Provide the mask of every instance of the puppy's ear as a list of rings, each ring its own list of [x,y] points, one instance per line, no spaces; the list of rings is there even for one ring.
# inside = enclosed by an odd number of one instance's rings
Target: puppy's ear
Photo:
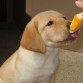
[[[27,49],[33,51],[44,53],[45,53],[46,47],[45,49],[45,45],[38,31],[38,28],[36,23],[31,21],[26,27],[23,34],[21,42],[21,46],[22,46]]]

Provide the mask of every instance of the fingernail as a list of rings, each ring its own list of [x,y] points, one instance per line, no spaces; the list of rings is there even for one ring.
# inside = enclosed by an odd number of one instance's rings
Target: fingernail
[[[80,4],[80,2],[78,1],[74,2],[77,4]]]

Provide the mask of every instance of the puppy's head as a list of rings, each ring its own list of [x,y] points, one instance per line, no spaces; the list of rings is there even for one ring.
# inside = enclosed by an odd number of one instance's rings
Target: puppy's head
[[[40,13],[33,18],[27,25],[23,34],[22,40],[21,41],[21,45],[27,49],[30,49],[28,50],[39,52],[44,53],[46,49],[46,46],[54,47],[58,46],[62,46],[67,44],[71,42],[76,38],[70,35],[73,35],[69,33],[70,20],[69,22],[69,19],[68,21],[66,17],[58,12],[54,11],[47,11],[45,12]]]

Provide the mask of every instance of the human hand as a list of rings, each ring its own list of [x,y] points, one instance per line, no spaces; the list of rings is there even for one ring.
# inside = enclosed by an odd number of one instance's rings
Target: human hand
[[[83,9],[83,0],[79,0],[75,1],[75,3],[79,8]]]

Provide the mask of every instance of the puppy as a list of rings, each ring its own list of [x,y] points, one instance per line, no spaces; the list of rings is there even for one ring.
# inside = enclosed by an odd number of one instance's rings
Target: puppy
[[[52,80],[53,83],[55,82],[53,78],[58,64],[58,47],[61,46],[65,46],[65,45],[70,43],[73,42],[74,39],[77,39],[71,35],[69,32],[70,21],[66,19],[66,17],[58,12],[54,11],[48,11],[40,13],[37,15],[27,24],[22,37],[19,48],[18,49],[14,54],[12,54],[10,58],[1,66],[0,71],[0,83],[48,83]]]

